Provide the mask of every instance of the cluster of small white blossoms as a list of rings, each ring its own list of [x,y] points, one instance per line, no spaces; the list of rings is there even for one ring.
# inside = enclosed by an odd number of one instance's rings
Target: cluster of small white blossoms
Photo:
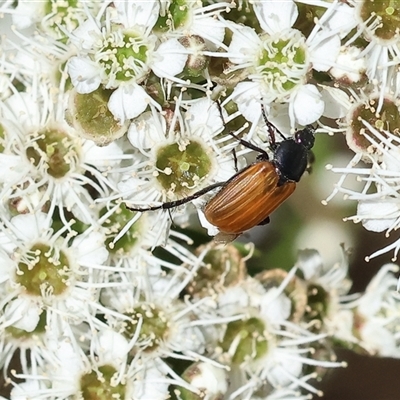
[[[10,399],[128,399],[146,400],[241,399],[270,400],[306,399],[322,393],[312,384],[323,368],[342,366],[330,349],[335,344],[376,355],[399,356],[398,331],[400,312],[394,265],[385,265],[363,294],[349,295],[347,251],[336,265],[324,267],[316,251],[301,251],[297,264],[290,272],[260,264],[261,274],[251,274],[245,265],[253,250],[199,240],[188,227],[192,202],[197,209],[202,224],[212,236],[216,231],[201,214],[204,196],[170,211],[132,212],[129,207],[146,207],[180,199],[230,178],[245,164],[246,149],[240,147],[229,131],[264,147],[268,139],[261,104],[272,122],[289,135],[302,125],[317,124],[320,118],[340,118],[340,130],[347,131],[348,144],[357,154],[344,174],[358,173],[367,183],[358,210],[367,228],[378,216],[385,229],[396,229],[398,177],[396,166],[396,95],[400,82],[396,76],[397,30],[393,25],[400,12],[398,1],[380,11],[380,2],[353,1],[157,1],[2,0],[0,4],[1,21],[0,66],[0,204],[0,362]],[[354,115],[363,104],[368,113],[360,113],[358,137],[354,132]],[[354,168],[361,159],[372,163],[373,169]],[[345,192],[342,180],[336,190]]]
[[[337,62],[340,66],[334,67],[331,72],[335,86],[340,89],[332,93],[338,107],[344,110],[337,121],[337,128],[323,127],[329,133],[340,132],[345,134],[347,145],[355,154],[345,168],[336,168],[329,164],[327,168],[342,175],[332,193],[324,202],[328,202],[340,192],[345,199],[358,201],[356,215],[344,219],[361,222],[365,229],[375,232],[384,232],[387,237],[394,231],[400,228],[400,164],[399,160],[400,86],[400,1],[385,2],[375,1],[367,2],[349,0],[348,4],[358,22],[350,32],[346,32]],[[365,260],[393,251],[393,261],[397,260],[397,255],[400,248],[400,240],[397,236],[394,241],[385,247],[367,256]],[[352,184],[354,177],[358,181],[358,185]]]

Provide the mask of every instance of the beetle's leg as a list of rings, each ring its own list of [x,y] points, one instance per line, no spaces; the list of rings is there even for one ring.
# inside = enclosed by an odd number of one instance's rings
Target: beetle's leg
[[[261,103],[262,116],[266,125],[267,126],[270,139],[270,145],[273,150],[276,146],[275,133],[277,133],[282,139],[283,140],[287,140],[287,139],[278,128],[269,121],[266,114],[265,108],[263,103]]]
[[[270,218],[269,216],[266,218],[257,225],[259,226],[265,225],[269,223],[270,223]]]
[[[220,115],[220,117],[224,126],[226,125],[223,115],[222,111],[222,107],[220,101],[218,100],[214,101],[216,102]]]
[[[234,161],[234,168],[237,174],[239,172],[238,169],[238,162],[236,153],[235,149],[232,149],[232,153]]]
[[[166,210],[177,207],[184,204],[189,202],[209,192],[214,189],[225,185],[226,182],[218,182],[204,188],[187,197],[177,200],[169,202],[166,202],[158,206],[142,207],[135,207],[127,206],[125,207],[132,211],[142,212],[159,210],[161,209]]]
[[[176,226],[174,224],[173,218],[171,212],[171,210],[169,209],[167,209],[169,216],[172,226]]]
[[[269,159],[267,152],[264,151],[264,150],[257,146],[245,140],[238,137],[238,136],[231,132],[228,133],[232,136],[243,145],[243,146],[258,152],[261,154],[262,154],[262,159]]]
[[[249,142],[245,140],[240,138],[232,132],[228,133],[232,136],[243,145],[243,146],[255,151],[261,153],[262,155],[261,159],[265,160],[269,159],[268,155],[264,150],[257,146],[252,144]],[[222,109],[221,105],[219,101],[216,101],[217,106],[219,110],[221,119],[224,125],[226,125],[226,124],[223,117]],[[235,168],[236,172],[238,172],[236,155],[234,155],[235,159]]]

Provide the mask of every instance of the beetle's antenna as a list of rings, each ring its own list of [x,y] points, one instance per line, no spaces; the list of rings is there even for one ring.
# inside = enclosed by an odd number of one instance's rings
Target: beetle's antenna
[[[159,210],[168,210],[179,206],[192,201],[201,196],[211,191],[212,190],[225,185],[226,181],[222,182],[215,183],[202,189],[187,197],[177,200],[169,202],[161,203],[163,204],[157,206],[143,207],[138,207],[126,206],[129,210],[139,212],[143,212]]]
[[[267,126],[270,137],[270,143],[272,149],[276,146],[275,136],[275,132],[276,133],[284,140],[288,140],[287,139],[278,128],[269,121],[267,116],[266,113],[265,108],[263,103],[261,103],[261,109],[263,118],[266,125]]]

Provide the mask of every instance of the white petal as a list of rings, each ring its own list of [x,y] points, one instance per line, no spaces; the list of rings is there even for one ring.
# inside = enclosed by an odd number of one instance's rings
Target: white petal
[[[245,289],[239,286],[233,286],[228,288],[224,291],[218,296],[218,310],[221,316],[231,316],[236,313],[240,310],[242,310],[249,306],[250,299],[248,294]]]
[[[382,169],[388,170],[388,171],[400,173],[400,149],[397,147],[393,147],[395,148],[388,149],[383,152],[382,157],[382,161],[384,165],[384,168],[382,165]],[[396,174],[397,178],[400,175]],[[386,134],[389,136],[389,133]]]
[[[322,263],[322,259],[320,254],[317,250],[311,249],[299,250],[297,261],[296,265],[303,273],[305,279],[310,280],[314,276],[318,276],[323,267]]]
[[[23,170],[25,166],[20,157],[15,155],[0,154],[0,171],[3,171],[0,175],[0,182],[5,183],[17,183],[17,181],[21,179]]]
[[[49,389],[45,386],[45,382],[43,381],[31,379],[20,383],[12,388],[10,400],[28,400],[32,399],[32,393],[39,393],[44,390],[48,390]]]
[[[279,296],[276,296],[276,292],[280,289],[276,288],[271,288],[262,298],[260,306],[262,315],[266,317],[270,321],[276,322],[277,321],[286,320],[290,316],[291,310],[291,302],[289,298],[285,295],[281,293]]]
[[[78,260],[79,263],[87,263],[91,265],[96,264],[101,264],[107,259],[108,255],[104,242],[105,242],[104,237],[101,233],[97,232],[92,232],[88,235],[83,234],[78,236],[74,239],[72,247],[75,249],[75,256]]]
[[[254,82],[241,82],[237,84],[232,94],[232,99],[237,105],[239,110],[246,119],[247,120],[253,123],[257,123],[259,121],[261,114],[261,106],[260,106],[263,96],[260,91],[260,87],[258,83]]]
[[[149,30],[154,26],[158,19],[160,6],[158,1],[154,0],[148,0],[144,1],[117,1],[112,4],[116,9],[118,13],[118,22],[122,23],[126,28],[128,28],[141,26]]]
[[[200,363],[197,365],[198,373],[194,375],[192,379],[190,380],[190,384],[199,389],[202,389],[206,395],[205,397],[215,398],[219,398],[223,394],[225,394],[228,388],[228,384],[227,383],[228,379],[226,371],[213,365],[205,363]]]
[[[166,140],[165,136],[166,124],[165,119],[161,116],[157,114],[155,115],[150,111],[144,113],[137,118],[130,126],[128,132],[128,139],[133,146],[139,149],[149,149],[153,148],[161,142]]]
[[[375,321],[371,320],[364,324],[364,325],[360,331],[361,337],[363,341],[363,344],[370,353],[385,357],[399,357],[399,351],[396,342],[394,334],[389,330],[383,326],[379,326]]]
[[[271,0],[267,1],[261,1],[253,3],[254,10],[260,23],[261,28],[271,35],[292,27],[298,16],[298,12],[297,5],[291,0]]]
[[[330,19],[328,19],[324,25],[334,32],[338,32],[340,37],[340,38],[344,38],[351,30],[357,26],[358,22],[355,15],[355,7],[351,7],[347,4],[340,2],[335,4],[335,11]]]
[[[346,46],[341,49],[335,63],[335,66],[331,68],[329,72],[336,80],[343,81],[347,83],[351,83],[358,82],[364,77],[367,68],[365,56],[360,56],[363,50],[354,46]]]
[[[70,342],[69,343],[67,338],[65,341],[56,340],[54,344],[54,349],[52,346],[51,350],[57,357],[58,359],[62,360],[62,365],[61,363],[60,367],[65,374],[68,370],[68,375],[75,373],[80,374],[80,364],[81,359]]]
[[[35,99],[35,95],[33,95],[26,93],[16,93],[9,98],[4,102],[6,107],[2,107],[3,117],[22,126],[30,132],[34,129],[39,126],[41,122],[40,119],[42,114],[42,110],[39,110],[40,103]],[[12,129],[14,127],[9,127]]]
[[[95,20],[91,18],[89,18],[78,26],[72,33],[70,37],[72,43],[79,49],[89,50],[93,49],[95,42],[99,39],[101,39],[101,32]]]
[[[330,33],[318,32],[314,37],[312,41],[309,45],[310,55],[310,59],[312,63],[314,70],[319,71],[328,71],[335,63],[340,51],[340,45],[341,47],[340,39],[338,35],[333,35],[326,36]]]
[[[99,87],[101,82],[100,71],[98,65],[87,58],[81,57],[71,57],[67,64],[68,72],[71,78],[71,80],[78,93],[83,94],[91,93]]]
[[[39,321],[42,310],[38,305],[31,301],[25,298],[20,298],[9,302],[4,312],[4,320],[16,320],[11,326],[24,330],[28,332],[32,332],[36,328]]]
[[[45,12],[45,3],[43,2],[28,0],[20,0],[15,10],[16,12],[12,14],[12,19],[13,23],[17,29],[23,29],[27,28],[38,21],[42,19]]]
[[[151,359],[150,362],[146,362],[137,373],[129,386],[125,395],[125,399],[157,400],[163,400],[169,397],[168,392],[169,382],[164,374],[156,368],[151,365]]]
[[[189,127],[192,134],[196,134],[196,136],[203,136],[205,139],[211,136],[215,136],[224,126],[221,114],[216,103],[204,98],[193,103],[190,108],[189,112],[190,118],[188,122]]]
[[[14,275],[15,273],[15,262],[11,260],[11,259],[4,251],[0,251],[0,283],[3,283],[10,279],[11,274]]]
[[[168,78],[176,75],[182,72],[187,60],[188,55],[186,49],[175,39],[171,39],[161,44],[159,47],[158,47],[154,56],[155,57],[154,61],[151,66],[154,73],[159,77],[163,77]]]
[[[301,125],[307,125],[312,123],[319,119],[323,113],[325,106],[321,95],[317,89],[314,85],[307,84],[302,86],[296,93],[294,97],[293,101],[290,105],[292,108],[296,121]]]
[[[11,222],[17,232],[18,236],[24,240],[29,241],[36,241],[42,238],[44,232],[48,230],[50,221],[46,213],[38,212],[34,214],[26,214],[18,215],[12,218]]]
[[[228,53],[233,54],[228,58],[232,63],[239,64],[245,63],[253,59],[255,54],[261,46],[261,40],[253,29],[248,27],[244,27],[240,26],[239,28],[235,28],[233,33],[231,42],[228,49]]]
[[[64,300],[64,304],[65,310],[69,315],[69,322],[74,325],[77,325],[85,321],[90,313],[89,306],[93,300],[93,294],[88,290],[84,290],[80,288],[76,287],[72,287],[68,293],[68,296]]]
[[[147,107],[151,100],[150,96],[146,93],[144,89],[135,83],[122,85],[114,91],[110,97],[108,104],[109,109],[116,119],[123,123],[128,119],[134,118],[141,114]]]
[[[84,144],[83,148],[84,162],[93,165],[97,168],[101,170],[105,170],[112,166],[117,166],[120,162],[119,156],[122,157],[123,151],[116,142],[112,142],[106,146],[96,146],[94,142],[88,139]]]
[[[202,18],[195,18],[192,25],[190,30],[192,34],[197,35],[203,38],[206,42],[208,49],[212,50],[216,50],[223,41],[225,33],[225,27],[222,22],[216,19],[211,17],[207,17],[203,16]]]
[[[280,386],[280,387],[289,385],[293,381],[293,377],[301,374],[303,368],[303,364],[300,360],[293,357],[286,357],[282,354],[277,351],[274,355],[273,353],[268,357],[274,357],[275,361],[272,365],[272,367],[269,373],[268,378],[273,386]],[[291,351],[296,351],[292,347]]]
[[[99,341],[100,349],[98,350],[100,358],[102,363],[106,364],[110,363],[113,365],[120,365],[126,358],[129,350],[128,343],[125,337],[122,335],[109,329],[101,332],[99,336]]]
[[[360,201],[357,208],[357,215],[360,219],[365,218],[362,222],[365,229],[375,232],[381,232],[386,230],[390,228],[393,224],[397,218],[399,213],[399,208],[397,204],[388,202],[378,201]]]
[[[328,86],[320,85],[322,89],[321,93],[322,99],[325,105],[325,109],[323,115],[328,118],[335,119],[344,117],[347,113],[351,105],[349,96],[342,90],[338,88]]]

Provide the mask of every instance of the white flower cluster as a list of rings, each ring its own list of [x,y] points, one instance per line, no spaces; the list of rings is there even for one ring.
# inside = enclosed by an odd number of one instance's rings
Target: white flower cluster
[[[387,237],[394,231],[400,228],[400,165],[399,161],[400,83],[399,63],[400,47],[400,31],[398,20],[400,13],[400,3],[396,1],[389,4],[382,2],[348,1],[359,23],[352,31],[347,33],[337,62],[342,64],[340,68],[334,67],[331,72],[337,86],[341,91],[332,92],[337,107],[345,111],[337,122],[338,129],[324,127],[327,132],[344,132],[349,148],[356,154],[345,168],[338,168],[328,165],[328,169],[342,175],[334,190],[324,203],[328,202],[339,192],[343,194],[345,199],[358,201],[358,205],[356,215],[344,219],[362,223],[365,229],[375,232],[386,232]],[[393,262],[397,259],[397,255],[400,249],[400,240],[396,238],[394,242],[366,257],[367,261],[371,258],[394,250]],[[355,186],[348,177],[357,179],[361,184]]]
[[[190,205],[178,203],[179,208],[152,212],[133,212],[130,208],[160,205],[220,186],[244,166],[248,148],[237,148],[237,136],[265,147],[269,134],[263,116],[290,136],[298,127],[317,123],[321,117],[341,119],[350,147],[358,153],[345,174],[359,173],[367,183],[359,211],[367,225],[377,218],[385,229],[396,229],[398,190],[396,118],[399,81],[396,64],[398,27],[392,28],[400,12],[396,5],[378,11],[380,5],[366,1],[222,1],[150,0],[145,1],[5,0],[0,2],[1,21],[0,66],[0,214],[0,364],[10,388],[10,400],[83,398],[140,400],[239,399],[273,400],[308,399],[311,393],[322,394],[310,382],[322,368],[341,366],[329,349],[334,341],[378,355],[399,355],[396,339],[400,298],[389,294],[395,285],[394,266],[385,266],[364,295],[347,296],[347,256],[343,251],[343,261],[327,273],[315,252],[303,252],[291,272],[263,267],[264,271],[254,276],[248,272],[245,263],[252,251],[213,243],[195,247],[189,232],[171,228],[171,221],[183,228],[189,224]],[[203,195],[192,199],[202,222],[212,236],[218,232],[202,215]],[[372,163],[373,169],[354,168],[361,159]],[[362,89],[348,88],[355,81]],[[376,204],[373,217],[367,211]],[[336,191],[345,191],[341,182]]]

